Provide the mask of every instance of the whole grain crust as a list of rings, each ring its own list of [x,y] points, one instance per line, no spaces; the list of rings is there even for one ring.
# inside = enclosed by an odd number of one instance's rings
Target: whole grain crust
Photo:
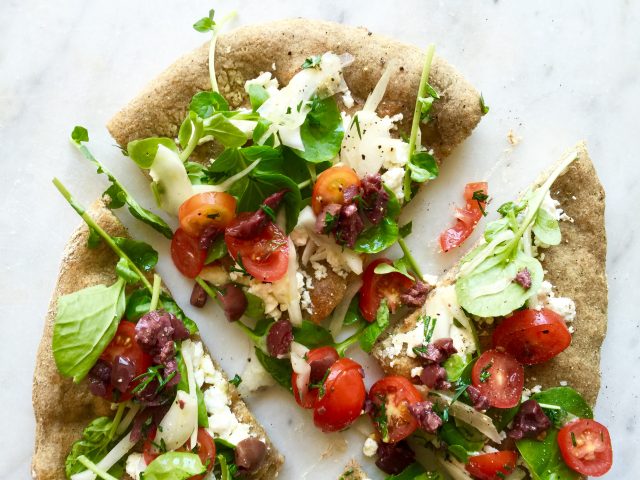
[[[66,478],[64,464],[72,444],[79,439],[85,426],[96,417],[113,414],[110,408],[110,403],[92,395],[84,383],[74,384],[71,379],[62,377],[56,368],[51,346],[58,297],[93,285],[113,283],[116,279],[114,267],[118,257],[103,243],[94,250],[87,247],[88,229],[83,223],[72,235],[65,249],[57,282],[45,320],[44,331],[37,354],[33,383],[32,398],[36,424],[36,438],[32,464],[32,478],[39,480],[61,480]],[[233,411],[240,421],[250,424],[257,437],[265,439],[268,448],[266,461],[261,470],[251,477],[255,479],[275,479],[284,459],[271,443],[264,430],[250,412],[233,385],[229,385]],[[113,236],[128,236],[127,231],[102,201],[96,201],[88,212],[103,229]],[[220,367],[214,360],[214,366],[221,371]]]
[[[607,320],[608,289],[605,269],[606,265],[606,237],[604,217],[605,207],[605,193],[583,142],[572,148],[579,156],[551,186],[551,196],[560,202],[560,206],[573,221],[561,221],[562,243],[543,250],[545,259],[541,262],[546,273],[544,277],[553,284],[557,295],[572,298],[576,305],[576,319],[572,324],[575,329],[571,345],[562,353],[550,361],[540,365],[526,368],[526,386],[530,388],[537,385],[547,388],[557,386],[563,381],[580,392],[590,405],[595,405],[600,386],[600,350],[606,332]],[[420,313],[418,310],[390,329],[387,335],[374,346],[373,355],[386,372],[410,377],[411,368],[418,366],[417,360],[404,355],[395,358],[392,367],[391,360],[384,353],[385,339],[399,332],[405,332],[414,328]],[[457,266],[450,270],[442,282],[451,284],[458,270]],[[535,185],[540,185],[548,177],[548,171],[538,179]],[[490,338],[490,329],[481,340]]]

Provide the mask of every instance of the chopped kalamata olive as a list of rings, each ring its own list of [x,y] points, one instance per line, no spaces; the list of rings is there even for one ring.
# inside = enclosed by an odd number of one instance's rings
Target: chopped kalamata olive
[[[427,364],[441,364],[449,358],[453,354],[457,353],[457,351],[453,345],[453,340],[450,338],[440,338],[431,343],[428,344],[424,350],[417,350],[419,357]]]
[[[288,190],[285,189],[275,193],[266,198],[263,203],[264,208],[259,208],[254,212],[243,217],[236,223],[225,230],[225,234],[232,237],[243,240],[250,240],[260,234],[271,220],[270,216],[265,211],[266,207],[272,211],[275,212]]]
[[[384,217],[386,213],[389,200],[389,195],[384,189],[380,173],[374,174],[366,174],[362,180],[362,198],[361,209],[372,224],[378,224]]]
[[[175,356],[174,341],[189,338],[189,333],[182,321],[170,313],[163,310],[156,310],[143,315],[137,323],[135,328],[136,332],[136,340],[142,349],[153,357],[153,361],[157,364],[163,364]]]
[[[114,358],[111,370],[111,379],[110,377],[111,384],[115,389],[123,393],[127,390],[135,375],[135,367],[129,358],[119,355]]]
[[[157,426],[164,417],[169,409],[169,405],[162,405],[160,406],[150,406],[140,411],[134,419],[130,435],[130,439],[134,442],[137,442],[143,438],[154,438],[156,432]]]
[[[206,303],[208,297],[207,293],[200,284],[196,282],[194,285],[191,295],[190,300],[190,304],[198,308],[202,308]]]
[[[217,227],[209,225],[209,226],[205,227],[200,235],[199,240],[199,246],[201,250],[206,251],[211,247],[215,240],[223,231]]]
[[[350,204],[342,207],[337,228],[335,232],[336,239],[339,244],[345,245],[350,248],[354,246],[357,238],[364,228],[364,224],[357,207],[355,204]]]
[[[291,348],[291,344],[293,340],[293,329],[291,323],[287,320],[282,319],[275,322],[271,327],[267,335],[267,348],[270,356],[275,357],[288,354]]]
[[[262,465],[266,456],[266,444],[257,438],[249,437],[237,443],[235,451],[235,462],[240,473],[255,473]]]
[[[325,356],[317,360],[310,361],[311,372],[310,370],[309,384],[319,384],[324,378],[327,371],[335,362],[335,358],[329,356]],[[364,373],[362,376],[364,377]]]
[[[107,396],[107,387],[111,381],[111,367],[109,363],[103,360],[99,359],[89,372],[88,377],[89,389],[93,395],[103,397]]]
[[[435,433],[442,424],[443,422],[440,416],[433,411],[433,403],[427,400],[424,401],[408,405],[408,408],[410,412],[418,422],[421,429],[429,433]]]
[[[514,281],[521,286],[527,291],[531,286],[532,282],[530,273],[528,269],[525,268],[519,271],[518,271],[515,277]]]
[[[466,390],[466,392],[471,400],[473,408],[479,411],[486,411],[490,406],[488,398],[484,395],[482,395],[479,389],[473,385],[469,385]]]
[[[401,302],[406,306],[416,308],[421,307],[425,302],[428,294],[431,289],[430,285],[427,284],[421,281],[417,281],[416,283],[401,295]]]
[[[394,444],[379,442],[378,444],[376,465],[385,473],[395,475],[401,472],[415,461],[415,453],[409,446],[406,441],[403,440]]]
[[[327,234],[334,230],[337,226],[337,221],[339,217],[342,205],[336,203],[332,203],[325,206],[316,218],[315,229],[316,232],[322,234]]]
[[[248,301],[242,289],[234,284],[230,283],[223,286],[218,293],[218,298],[222,306],[228,321],[233,322],[241,318],[248,306]]]
[[[551,427],[551,423],[549,419],[545,414],[537,401],[530,399],[522,403],[518,412],[515,416],[513,421],[512,428],[508,431],[508,436],[516,440],[520,440],[523,438],[538,438],[543,434]]]
[[[420,381],[429,388],[443,390],[451,389],[451,384],[447,380],[447,372],[443,367],[437,364],[430,364],[425,366],[420,374]]]

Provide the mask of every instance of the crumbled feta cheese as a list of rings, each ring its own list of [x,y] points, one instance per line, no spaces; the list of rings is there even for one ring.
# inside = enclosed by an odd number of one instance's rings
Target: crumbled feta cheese
[[[207,431],[215,438],[221,438],[234,444],[236,444],[250,436],[250,426],[239,421],[230,409],[231,401],[228,391],[228,386],[221,373],[216,371],[217,375],[210,387],[204,390],[204,401],[207,412],[209,415]]]
[[[562,381],[559,381],[560,386],[563,386],[564,387],[568,385],[568,382],[564,380],[560,380]]]
[[[313,304],[310,295],[309,290],[312,290],[314,288],[313,283],[313,278],[305,272],[298,272],[298,286],[300,290],[301,308],[307,311],[308,313],[313,314]]]
[[[342,96],[342,100],[345,107],[348,108],[352,108],[354,105],[354,100],[353,98],[350,90],[347,90]]]
[[[395,167],[388,170],[382,174],[382,180],[387,187],[394,192],[395,196],[400,200],[404,199],[403,181],[404,179],[405,171],[403,167]]]
[[[553,286],[550,282],[546,280],[542,282],[540,290],[533,296],[529,299],[528,304],[529,308],[533,308],[540,311],[543,308],[549,308],[564,318],[566,322],[574,322],[576,315],[576,307],[574,301],[567,297],[556,297],[553,291]]]
[[[272,72],[262,72],[259,76],[254,79],[251,79],[245,82],[245,89],[247,92],[250,85],[255,85],[263,87],[267,92],[270,96],[278,92],[278,82],[276,78],[272,78]]]
[[[376,453],[378,448],[378,444],[375,439],[371,438],[373,437],[368,437],[365,441],[363,447],[363,454],[368,457],[373,457]]]
[[[423,367],[419,366],[417,367],[412,368],[410,374],[412,378],[415,377],[419,377],[421,374],[423,370]]]
[[[242,381],[239,386],[238,389],[241,395],[246,396],[262,388],[269,387],[276,384],[273,378],[264,368],[258,360],[253,349],[251,349],[251,356],[244,369],[241,375]]]
[[[333,271],[341,277],[346,278],[348,274],[349,267],[344,258],[337,249],[330,249],[323,245],[319,245],[315,252],[310,258],[312,265],[316,271],[316,278],[320,279],[326,277],[326,269],[323,273],[322,268],[318,262],[324,260],[331,266]],[[318,264],[317,268],[314,264]],[[318,278],[319,275],[322,278]]]
[[[536,385],[530,389],[531,395],[539,393],[542,391],[542,386],[540,385]]]
[[[265,314],[277,320],[281,317],[281,313],[287,310],[290,299],[289,286],[289,279],[287,275],[272,283],[265,283],[255,279],[251,279],[249,285],[248,292],[262,299],[265,306]]]
[[[140,480],[141,474],[147,467],[143,455],[139,453],[131,453],[127,458],[125,468],[126,472],[132,479],[136,480]]]
[[[323,264],[318,262],[312,262],[312,266],[314,270],[314,276],[317,280],[321,280],[327,277],[328,274],[327,271],[326,265]]]
[[[562,208],[560,208],[560,202],[552,198],[549,192],[547,192],[541,205],[541,207],[545,210],[555,219],[559,221],[568,221],[572,223],[574,220],[566,214]]]
[[[224,285],[229,282],[230,278],[229,273],[220,265],[207,265],[200,271],[199,277],[210,283],[214,284],[216,286],[220,286]]]

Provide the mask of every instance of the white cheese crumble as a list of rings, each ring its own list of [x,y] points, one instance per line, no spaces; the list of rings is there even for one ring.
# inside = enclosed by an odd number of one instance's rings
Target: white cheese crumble
[[[307,273],[303,271],[298,273],[302,278],[301,297],[301,307],[309,313],[312,314],[314,313],[313,308],[313,304],[311,299],[309,290],[314,289],[313,278]],[[299,288],[300,286],[300,277],[299,279]]]
[[[354,105],[354,100],[353,98],[350,90],[347,90],[342,96],[342,100],[345,107],[348,108],[352,108]]]
[[[125,469],[126,473],[134,480],[140,480],[141,474],[145,470],[147,466],[141,453],[132,453],[127,457]]]
[[[528,300],[528,306],[537,310],[541,310],[543,308],[548,308],[563,317],[565,321],[569,323],[574,321],[576,316],[576,307],[574,302],[571,298],[565,297],[556,297],[553,291],[553,286],[549,281],[544,280],[539,291]]]
[[[403,182],[405,174],[405,169],[402,167],[395,167],[388,170],[384,173],[381,176],[383,182],[389,189],[393,191],[398,200],[402,201],[404,198]]]
[[[297,227],[290,232],[290,237],[296,247],[301,247],[306,245],[309,239],[309,236],[306,229]]]
[[[566,387],[568,384],[568,382],[564,380],[560,380],[562,381],[559,381],[560,386]]]
[[[272,78],[272,72],[262,72],[259,76],[253,79],[247,80],[245,83],[245,90],[248,92],[249,85],[255,85],[263,87],[267,92],[270,96],[278,92],[278,82],[276,78]]]
[[[242,381],[239,386],[238,389],[241,395],[247,395],[262,388],[271,386],[276,384],[273,378],[262,366],[258,360],[253,349],[251,349],[251,355],[241,375]]]
[[[560,202],[552,198],[549,192],[547,192],[541,205],[541,207],[545,210],[555,219],[559,221],[568,221],[572,223],[574,222],[573,218],[567,215],[561,207],[560,209]]]
[[[363,454],[368,457],[373,457],[376,453],[378,448],[378,444],[375,439],[371,438],[373,437],[368,437],[365,441],[363,447]]]
[[[411,377],[419,377],[421,374],[423,370],[423,367],[419,366],[411,369],[410,374]]]

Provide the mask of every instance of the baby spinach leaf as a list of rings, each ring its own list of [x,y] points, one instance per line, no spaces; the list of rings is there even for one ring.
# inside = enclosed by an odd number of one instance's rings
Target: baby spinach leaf
[[[558,221],[544,208],[540,208],[537,213],[532,229],[533,232],[537,239],[547,245],[558,245],[561,240],[561,233]]]
[[[143,271],[148,272],[154,268],[158,261],[158,252],[145,242],[122,237],[112,237],[114,241],[137,266]]]
[[[151,298],[151,294],[145,287],[132,292],[126,299],[126,307],[124,316],[128,321],[137,322],[139,318],[149,312]]]
[[[173,139],[162,137],[151,137],[139,140],[134,140],[128,143],[127,148],[128,156],[141,168],[149,169],[154,162],[159,144],[177,153],[178,149]]]
[[[373,225],[362,232],[355,243],[354,250],[360,253],[370,253],[368,254],[378,253],[390,247],[397,241],[399,234],[397,222],[385,216],[378,225]]]
[[[531,295],[539,290],[544,276],[542,266],[538,260],[519,251],[514,259],[505,265],[500,258],[490,257],[486,260],[470,275],[459,277],[456,283],[456,291],[459,302],[468,312],[482,317],[499,316],[506,315],[521,307]],[[531,278],[531,287],[527,290],[514,281],[516,274],[525,268],[529,271]]]
[[[71,137],[72,141],[76,142],[77,143],[88,142],[89,140],[88,130],[84,127],[80,126],[75,126],[73,130],[72,129]]]
[[[265,310],[264,301],[259,297],[248,292],[245,292],[245,296],[247,299],[247,308],[245,311],[244,315],[255,320],[259,320],[265,317]]]
[[[247,89],[249,97],[253,112],[257,111],[260,106],[269,98],[269,94],[263,86],[254,84],[250,84]]]
[[[62,375],[70,377],[77,383],[85,377],[114,336],[119,322],[125,310],[125,282],[120,278],[112,286],[98,285],[86,288],[70,294],[61,296],[58,300],[57,310],[53,333],[52,346],[54,358],[58,369]]]
[[[376,341],[379,337],[389,325],[389,309],[385,300],[383,300],[380,305],[376,313],[376,321],[372,323],[363,330],[359,337],[359,343],[361,347],[365,352],[370,353]]]
[[[359,308],[359,294],[356,294],[352,300],[345,315],[343,325],[348,326],[365,322],[364,318],[363,318]]]
[[[227,249],[225,241],[223,235],[219,235],[214,241],[208,250],[206,259],[205,260],[205,264],[207,265],[223,257],[227,254]]]
[[[94,463],[98,463],[108,452],[114,442],[112,436],[113,419],[107,417],[100,417],[95,419],[85,427],[81,439],[73,443],[71,450],[65,461],[65,470],[67,478],[86,469],[84,465],[78,461],[79,456],[84,456]],[[118,478],[121,476],[123,468],[121,462],[110,469],[109,473]]]
[[[293,327],[293,333],[295,341],[302,344],[311,349],[327,345],[332,345],[334,341],[330,332],[322,326],[307,320],[303,320],[302,324],[298,327]]]
[[[193,28],[197,31],[203,33],[214,30],[216,23],[214,20],[214,16],[215,12],[214,9],[211,9],[208,16],[202,18],[193,24]]]
[[[189,110],[193,112],[201,118],[205,119],[213,115],[214,113],[224,111],[229,111],[229,106],[227,102],[220,93],[211,91],[203,91],[194,95],[189,105]]]
[[[461,425],[457,425],[453,419],[449,418],[448,422],[444,424],[438,432],[439,438],[449,446],[449,451],[461,461],[466,463],[468,457],[471,452],[479,452],[484,446],[483,436],[470,427],[464,427]]]
[[[206,468],[201,461],[197,453],[172,451],[160,455],[148,465],[144,471],[144,480],[185,480],[191,477],[205,472]]]
[[[290,361],[287,359],[280,359],[272,357],[265,353],[259,347],[253,347],[258,360],[266,371],[273,377],[276,382],[288,390],[292,392],[291,377],[293,372]]]
[[[570,469],[564,462],[560,453],[557,438],[558,430],[555,428],[550,428],[547,432],[546,437],[542,441],[531,439],[525,439],[517,441],[516,445],[534,479],[535,480],[554,480],[558,479],[567,480],[577,480],[582,478],[580,474]]]
[[[535,394],[531,397],[540,404],[553,405],[560,407],[567,412],[580,418],[593,419],[593,412],[591,408],[577,391],[569,387],[554,387]]]
[[[408,163],[411,179],[416,182],[421,183],[437,178],[439,171],[438,165],[435,158],[430,154],[426,152],[418,152],[413,154]]]
[[[405,238],[412,233],[412,221],[409,221],[409,222],[399,228],[399,234],[401,238]]]
[[[211,135],[221,144],[227,148],[232,148],[239,147],[245,144],[247,140],[246,136],[239,128],[234,125],[221,113],[217,113],[203,121],[204,125],[203,136]]]
[[[323,100],[314,99],[312,103],[311,108],[304,122],[300,128],[300,134],[304,147],[304,151],[300,150],[294,150],[297,155],[312,163],[318,163],[332,160],[336,156],[340,149],[344,135],[344,129],[340,112],[333,97],[329,97]]]

